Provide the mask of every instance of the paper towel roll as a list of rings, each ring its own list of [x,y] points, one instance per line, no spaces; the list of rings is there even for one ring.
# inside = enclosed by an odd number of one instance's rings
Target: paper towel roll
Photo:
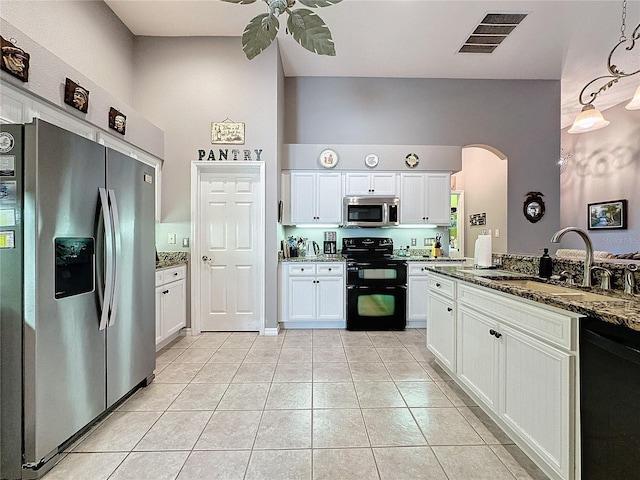
[[[475,242],[474,259],[474,265],[481,267],[488,267],[492,266],[492,254],[491,235],[479,235]]]

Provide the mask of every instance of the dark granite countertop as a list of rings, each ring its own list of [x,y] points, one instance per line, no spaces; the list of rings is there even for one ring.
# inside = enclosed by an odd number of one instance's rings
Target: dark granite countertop
[[[611,301],[584,302],[574,298],[558,296],[529,289],[524,287],[500,283],[501,280],[518,279],[529,279],[562,286],[566,284],[550,281],[546,281],[534,276],[501,270],[494,270],[490,277],[484,277],[465,268],[444,266],[440,267],[433,266],[428,268],[435,272],[460,280],[510,294],[540,303],[601,320],[610,323],[626,326],[634,330],[640,331],[640,296],[627,294],[616,290],[605,291],[598,288],[571,286],[578,292],[589,292],[610,297]]]

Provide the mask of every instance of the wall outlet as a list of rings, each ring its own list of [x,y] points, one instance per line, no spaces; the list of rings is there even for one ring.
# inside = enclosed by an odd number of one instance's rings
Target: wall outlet
[[[494,234],[495,238],[499,238],[500,236],[500,230],[496,228],[494,231]]]
[[[416,246],[417,244],[417,239],[415,238],[411,238],[411,246]]]
[[[176,244],[176,234],[174,233],[169,233],[168,236],[168,244],[172,244],[172,245]]]
[[[185,247],[189,247],[189,239],[190,238],[187,237],[183,238],[182,242],[182,246]]]
[[[424,238],[424,246],[431,246],[431,244],[429,242],[429,238]]]

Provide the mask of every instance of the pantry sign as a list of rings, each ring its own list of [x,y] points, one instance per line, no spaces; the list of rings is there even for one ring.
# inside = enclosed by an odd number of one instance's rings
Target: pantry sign
[[[230,149],[218,149],[217,156],[215,151],[211,148],[209,151],[202,149],[198,149],[198,161],[262,161],[261,157],[262,149]]]

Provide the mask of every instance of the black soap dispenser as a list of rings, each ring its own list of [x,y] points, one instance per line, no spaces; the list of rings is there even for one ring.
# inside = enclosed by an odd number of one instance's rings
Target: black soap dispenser
[[[539,264],[539,277],[544,278],[550,278],[552,274],[552,260],[548,253],[548,248],[543,248],[544,252],[541,258]]]

